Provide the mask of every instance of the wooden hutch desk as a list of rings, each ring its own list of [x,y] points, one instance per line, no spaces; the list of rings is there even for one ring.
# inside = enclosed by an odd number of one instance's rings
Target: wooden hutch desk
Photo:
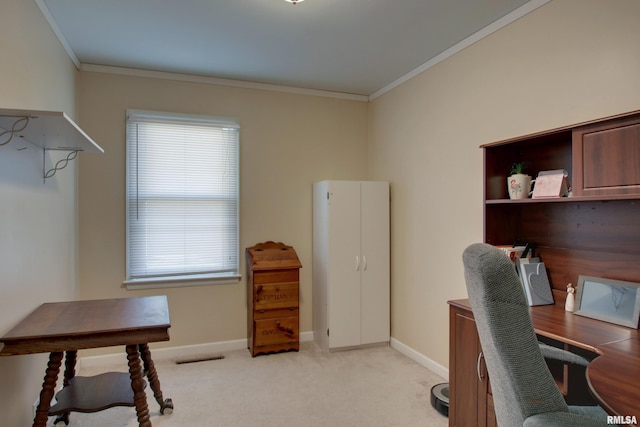
[[[172,412],[173,404],[171,400],[163,398],[157,373],[147,343],[169,340],[168,330],[170,322],[166,296],[152,296],[148,297],[52,303],[43,304],[0,339],[4,346],[0,351],[1,356],[41,353],[49,352],[50,356],[34,421],[33,427],[45,427],[49,416],[58,415],[56,422],[62,421],[67,425],[70,412],[95,412],[115,406],[135,406],[140,427],[151,427],[143,377],[146,375],[163,414]],[[78,349],[125,345],[130,373],[111,372],[92,377],[75,377],[75,367]],[[56,396],[58,404],[50,408],[63,356],[66,351],[63,388]]]
[[[561,305],[550,305],[530,307],[530,314],[536,334],[556,346],[572,351],[586,351],[596,356],[587,368],[586,377],[589,390],[597,402],[611,415],[640,417],[640,383],[640,331],[576,315],[565,311]],[[468,299],[448,301],[450,308],[450,391],[451,401],[450,426],[473,425],[495,425],[491,392],[482,356],[472,311]],[[573,379],[567,370],[562,370],[554,374],[559,387],[564,394],[569,393]],[[474,422],[468,423],[465,418]]]
[[[483,242],[494,245],[509,245],[526,242],[536,244],[535,253],[545,265],[555,302],[554,306],[537,306],[530,310],[536,334],[554,344],[595,358],[588,367],[586,376],[573,368],[552,366],[553,376],[568,400],[579,405],[589,394],[574,396],[573,390],[589,390],[604,409],[613,415],[640,417],[640,338],[637,330],[574,315],[564,311],[567,283],[577,284],[581,275],[637,282],[640,277],[640,131],[640,110],[547,130],[482,145],[483,157]],[[495,425],[491,392],[484,368],[473,315],[466,300],[450,301],[450,426],[477,426]],[[543,171],[564,170],[571,186],[571,197],[510,199],[507,190],[507,178],[512,165],[523,161],[528,167],[526,173],[535,178]],[[581,377],[582,384],[573,383]]]

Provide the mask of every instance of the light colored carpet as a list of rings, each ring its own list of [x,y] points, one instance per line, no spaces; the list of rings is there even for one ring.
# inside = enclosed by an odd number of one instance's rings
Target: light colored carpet
[[[299,352],[280,353],[252,358],[247,350],[224,352],[225,359],[177,365],[174,360],[154,359],[165,398],[172,398],[176,410],[170,415],[161,415],[149,388],[147,388],[151,420],[154,427],[178,426],[183,427],[239,427],[260,425],[264,427],[299,426],[400,426],[448,426],[448,419],[433,409],[430,402],[430,390],[433,385],[447,381],[388,346],[328,353],[319,351],[313,342],[304,342]],[[110,426],[134,427],[138,425],[134,408],[119,407],[92,414],[71,413],[69,427],[87,427]],[[126,365],[87,369],[77,374],[86,376],[107,371],[122,371],[126,369]]]

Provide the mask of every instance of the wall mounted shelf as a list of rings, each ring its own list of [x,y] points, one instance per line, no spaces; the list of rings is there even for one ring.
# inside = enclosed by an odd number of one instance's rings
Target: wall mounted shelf
[[[103,149],[88,136],[80,127],[63,112],[26,110],[0,109],[0,147],[5,146],[16,140],[28,142],[43,150],[43,178],[50,178],[59,170],[63,169],[68,163],[76,157],[78,152],[91,152],[104,153]],[[49,170],[45,171],[45,153],[52,150],[68,152],[67,156],[59,161]]]

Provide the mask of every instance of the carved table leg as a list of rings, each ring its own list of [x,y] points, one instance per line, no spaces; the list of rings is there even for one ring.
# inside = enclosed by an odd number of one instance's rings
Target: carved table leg
[[[50,355],[48,364],[37,409],[33,424],[33,427],[45,427],[47,423],[51,401],[54,395],[55,388],[64,352],[52,352]]]
[[[163,395],[155,366],[152,360],[148,344],[140,344],[139,346],[141,353],[141,357],[144,364],[145,371],[156,400],[160,406],[160,412],[167,415],[173,413],[173,404],[170,398],[164,400]]]
[[[69,386],[70,382],[75,376],[75,368],[77,360],[77,351],[71,350],[66,352],[65,361],[65,367],[63,383],[63,387]],[[56,426],[60,423],[69,424],[69,418],[70,412],[66,412],[57,416],[54,422],[54,426]]]
[[[146,398],[146,394],[144,390],[145,386],[142,373],[142,367],[140,362],[140,358],[138,350],[138,345],[127,345],[126,348],[127,356],[132,388],[134,393],[134,400],[139,426],[140,427],[152,427],[150,420],[149,412]]]

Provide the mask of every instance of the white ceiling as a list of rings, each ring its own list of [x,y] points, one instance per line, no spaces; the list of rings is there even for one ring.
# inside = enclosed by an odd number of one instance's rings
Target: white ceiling
[[[92,64],[186,74],[369,96],[396,82],[425,64],[454,50],[458,50],[543,4],[548,0],[309,0],[296,5],[280,0],[35,0],[38,4],[74,60],[81,64]]]

